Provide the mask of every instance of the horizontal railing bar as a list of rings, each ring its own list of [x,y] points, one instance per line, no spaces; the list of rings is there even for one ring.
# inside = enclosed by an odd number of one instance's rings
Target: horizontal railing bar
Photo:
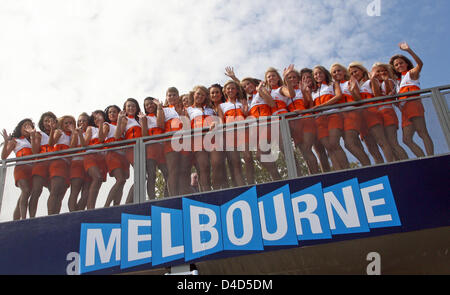
[[[353,110],[362,109],[370,107],[398,103],[400,102],[399,100],[383,101],[400,97],[413,96],[406,99],[402,99],[401,102],[420,99],[427,98],[431,96],[433,88],[441,90],[450,89],[450,84],[441,86],[403,93],[390,96],[386,96],[376,97],[369,99],[332,105],[323,107],[319,107],[313,110],[310,109],[301,111],[297,111],[266,117],[263,120],[258,118],[253,118],[235,122],[216,125],[221,128],[224,133],[228,127],[236,125],[235,130],[247,128],[249,126],[237,127],[237,125],[249,125],[258,122],[259,126],[263,126],[271,124],[271,118],[278,120],[282,117],[297,116],[292,118],[287,118],[288,121],[298,119],[299,115],[308,114],[300,117],[307,118],[317,117],[334,113],[346,112],[350,109],[342,109],[343,107],[356,106]],[[107,151],[119,150],[123,150],[125,146],[129,145],[130,149],[138,139],[126,139],[117,141],[89,146],[72,148],[59,151],[37,154],[15,158],[6,159],[3,163],[18,162],[23,162],[29,160],[34,160],[32,162],[54,158],[53,156],[64,154],[64,155],[56,158],[58,159],[84,155],[93,152],[86,152],[86,150],[95,150],[108,147]],[[161,134],[143,137],[144,143],[147,144],[163,142],[184,137],[188,137],[197,136],[201,133],[210,131],[208,127],[174,131]],[[322,112],[327,110],[332,110],[332,112],[311,114],[311,112]],[[382,101],[377,104],[373,104],[367,105],[367,103]],[[428,95],[420,96],[413,95],[429,93]],[[177,137],[170,137],[176,133]]]

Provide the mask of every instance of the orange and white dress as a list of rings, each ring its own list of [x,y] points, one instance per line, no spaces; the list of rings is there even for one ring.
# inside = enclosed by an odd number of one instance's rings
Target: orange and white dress
[[[281,91],[282,87],[278,87],[276,88],[272,88],[270,93],[275,104],[275,106],[271,108],[271,114],[273,115],[277,115],[281,114],[289,112],[287,111],[288,107],[287,106],[288,102],[288,98],[282,94],[281,95]]]
[[[272,114],[272,109],[263,99],[258,92],[254,92],[249,106],[249,114],[247,119],[254,118],[266,120],[266,122],[270,122],[268,118],[265,117],[270,117]],[[270,141],[271,137],[270,130],[270,125],[258,125],[255,135],[254,129],[250,127],[249,130],[249,137],[248,142],[255,142],[256,139],[259,143],[262,140]]]
[[[214,110],[208,107],[197,107],[191,106],[186,108],[186,112],[190,120],[192,129],[203,128],[211,126],[212,122],[213,122]],[[192,151],[200,151],[204,150],[203,141],[203,136],[199,136],[196,131],[193,137],[191,137],[192,145]]]
[[[70,158],[64,158],[60,159],[56,159],[51,161],[49,165],[49,178],[57,177],[61,177],[65,179],[67,185],[71,184],[69,180],[70,173]],[[53,151],[59,151],[71,148],[70,147],[71,137],[71,132],[66,132],[62,131],[60,136],[58,140],[53,147]],[[64,154],[60,154],[57,156],[61,156]]]
[[[146,147],[146,159],[152,159],[158,162],[159,163],[165,163],[165,159],[163,151],[163,145],[160,143],[155,143],[151,144],[147,144]],[[151,136],[158,135],[163,133],[163,129],[157,126],[157,118],[155,114],[147,114],[147,121],[148,135]]]
[[[394,125],[398,127],[398,122],[399,124],[398,118],[395,111],[392,103],[390,104],[382,105],[378,107],[379,111],[380,114],[383,120],[383,124],[385,127],[388,126]],[[386,92],[386,85],[385,81],[381,81],[381,92],[383,96],[389,95]],[[387,99],[382,102],[392,101],[396,100],[394,99]],[[396,87],[396,83],[394,80],[390,79],[393,83],[394,87]]]
[[[115,169],[119,168],[125,171],[127,176],[129,176],[129,168],[130,164],[125,157],[125,152],[122,150],[116,150],[112,151],[106,151],[105,159],[107,170],[110,176],[113,176],[112,173]],[[108,134],[106,135],[104,143],[108,143],[116,141],[115,135],[117,124],[113,123],[108,123],[109,129]],[[105,149],[109,149],[106,146]]]
[[[142,137],[142,129],[140,125],[137,121],[134,116],[127,116],[127,124],[125,128],[124,134],[124,138],[125,140],[137,138]],[[129,164],[133,165],[134,163],[134,149],[132,148],[127,148],[125,151],[125,156],[129,163]],[[130,145],[134,145],[134,143],[130,143]]]
[[[102,176],[103,181],[106,181],[107,167],[106,168],[105,156],[104,152],[98,152],[94,150],[90,150],[86,151],[89,152],[84,156],[84,160],[83,162],[85,171],[88,172],[89,169],[93,167],[98,167],[99,170]],[[96,127],[91,126],[91,138],[88,144],[89,146],[97,145],[102,143],[99,139],[99,129]]]
[[[248,137],[248,128],[244,129],[242,128],[246,125],[242,124],[237,125],[231,124],[235,126],[226,127],[225,134],[225,146],[230,148],[225,149],[228,150],[232,147],[235,148],[239,146],[245,146],[246,141],[246,137]],[[221,109],[224,117],[224,124],[230,124],[234,122],[245,121],[244,107],[242,103],[238,101],[233,102],[229,101],[220,104]],[[233,144],[230,142],[233,141]]]
[[[315,134],[316,132],[315,120],[312,117],[308,118],[300,118],[303,116],[308,114],[302,114],[304,115],[299,115],[297,119],[293,120],[293,129],[292,136],[296,145],[303,141],[303,133],[311,133]],[[297,86],[295,89],[295,97],[291,99],[288,99],[287,107],[289,112],[302,111],[306,110],[303,94]]]
[[[49,161],[41,161],[33,164],[32,174],[33,176],[35,175],[43,177],[44,181],[47,183],[49,175]],[[52,149],[49,145],[49,137],[45,132],[39,131],[37,132],[39,132],[41,136],[40,149],[39,153],[47,153],[52,151]]]
[[[332,108],[328,110],[322,111],[320,115],[315,119],[317,134],[317,139],[321,139],[329,136],[329,130],[335,129],[339,129],[343,130],[343,118],[340,113],[326,114],[334,110]],[[312,97],[314,106],[319,106],[327,102],[335,96],[333,84],[322,83],[316,90],[312,92]]]
[[[347,110],[347,111],[343,113],[343,123],[344,131],[353,130],[357,131],[359,133],[361,132],[362,116],[360,110],[352,110],[355,106],[348,106],[341,108]],[[341,91],[344,98],[344,102],[349,103],[355,101],[349,89],[349,81],[347,80],[345,81],[340,81],[339,86],[340,84]]]
[[[374,107],[368,107],[363,109],[362,111],[363,119],[368,130],[374,126],[379,124],[383,125],[383,120],[379,112],[379,110],[377,106],[372,106]],[[360,93],[363,100],[366,99],[370,99],[375,97],[371,87],[371,81],[367,79],[364,83],[359,86]],[[362,133],[363,137],[367,134],[365,129]],[[370,102],[363,105],[370,105],[374,104],[374,102]]]
[[[31,188],[32,170],[32,165],[28,164],[20,164],[20,161],[14,168],[14,172],[15,186],[18,187],[18,182],[21,180],[26,180]],[[14,148],[14,151],[17,158],[20,157],[32,155],[32,147],[30,141],[24,137],[15,138],[16,144]]]
[[[75,156],[71,158],[70,167],[69,179],[79,178],[84,180],[87,181],[89,180],[89,176],[86,173],[84,167],[84,156]],[[81,136],[84,136],[85,132],[83,132]],[[82,150],[77,153],[85,152]],[[78,145],[79,148],[82,145]]]
[[[165,133],[177,131],[181,130],[183,126],[183,124],[178,113],[177,112],[174,106],[171,105],[168,107],[163,108],[164,113],[165,117],[165,122],[164,131]],[[172,147],[171,141],[169,140],[170,141],[165,141],[163,145],[164,154],[174,151]],[[180,152],[184,153],[188,153],[188,151],[181,150],[183,151]]]
[[[420,99],[414,100],[405,102],[401,102],[399,104],[402,116],[402,128],[407,126],[412,125],[411,118],[418,117],[424,117],[424,113],[425,113],[423,105]],[[420,81],[411,79],[410,75],[410,71],[402,73],[400,81],[398,85],[398,94],[414,91],[420,90]],[[411,95],[407,96],[399,97],[399,101],[400,100],[412,97]]]

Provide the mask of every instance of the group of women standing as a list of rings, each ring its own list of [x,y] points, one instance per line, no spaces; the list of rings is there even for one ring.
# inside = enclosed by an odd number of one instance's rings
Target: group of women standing
[[[46,154],[31,164],[16,164],[14,171],[15,184],[21,191],[13,219],[35,217],[39,197],[45,185],[50,192],[47,204],[48,214],[59,214],[66,191],[70,188],[68,206],[70,211],[95,208],[100,187],[108,175],[116,180],[109,192],[104,207],[120,204],[125,184],[130,175],[130,166],[134,165],[133,139],[182,130],[186,123],[191,128],[208,128],[212,130],[225,123],[224,135],[214,137],[209,147],[205,147],[204,134],[189,141],[189,148],[177,149],[167,135],[164,142],[146,142],[147,193],[150,200],[155,198],[156,169],[159,169],[165,180],[165,197],[191,193],[190,176],[193,166],[199,174],[199,191],[215,190],[229,187],[226,168],[228,162],[231,185],[236,186],[255,183],[254,158],[261,160],[261,156],[269,152],[258,145],[255,153],[248,146],[250,132],[230,132],[230,124],[252,118],[261,119],[288,113],[290,131],[294,143],[301,153],[311,174],[330,171],[330,162],[334,170],[347,169],[350,165],[340,141],[342,137],[346,149],[364,166],[372,163],[364,148],[363,143],[376,163],[407,159],[408,155],[397,141],[398,120],[394,107],[400,108],[404,144],[418,157],[426,155],[412,138],[416,132],[423,141],[427,156],[434,153],[433,143],[426,128],[423,104],[418,100],[402,101],[407,95],[401,97],[393,104],[374,105],[373,101],[354,103],[378,97],[420,90],[419,76],[423,63],[406,43],[400,43],[399,48],[411,54],[417,65],[401,54],[393,56],[388,64],[375,63],[369,72],[361,63],[353,62],[346,66],[336,63],[328,70],[321,65],[296,71],[292,65],[283,70],[282,77],[274,67],[267,70],[263,81],[250,77],[238,79],[232,68],[227,67],[225,75],[232,78],[223,85],[195,86],[189,94],[180,95],[176,87],[168,87],[164,104],[151,96],[144,99],[142,112],[138,101],[132,98],[127,99],[122,108],[112,105],[103,110],[96,110],[90,115],[83,113],[77,119],[68,115],[58,118],[51,112],[42,113],[36,130],[31,119],[23,119],[9,136],[3,129],[4,142],[1,159],[5,159],[14,151],[17,157],[116,142],[128,141],[129,148],[114,148],[114,144],[86,151],[79,149],[74,153],[59,153],[58,158],[46,159],[52,155]],[[260,161],[273,180],[282,179],[274,161]],[[259,125],[257,138],[270,137],[269,127]],[[223,148],[223,142],[230,140],[230,133],[234,149]],[[133,201],[133,185],[126,197],[126,204]],[[242,172],[241,155],[245,164]],[[336,113],[336,108],[345,111]]]

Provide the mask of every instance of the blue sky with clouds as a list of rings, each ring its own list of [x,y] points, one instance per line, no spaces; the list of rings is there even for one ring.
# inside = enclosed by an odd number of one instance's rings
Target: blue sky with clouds
[[[353,61],[361,61],[369,68],[376,61],[387,62],[392,55],[401,52],[396,45],[401,41],[407,41],[425,63],[421,76],[422,88],[450,84],[450,57],[449,52],[450,0],[340,0],[336,1],[294,0],[269,1],[253,0],[246,1],[190,0],[181,1],[115,0],[1,0],[0,6],[0,86],[2,97],[3,111],[0,117],[0,128],[11,132],[20,119],[30,117],[37,123],[42,112],[51,110],[58,116],[69,114],[75,116],[114,104],[121,106],[126,98],[133,97],[142,102],[147,95],[163,99],[168,86],[175,86],[184,94],[198,84],[208,86],[216,82],[223,83],[228,79],[223,73],[226,66],[233,66],[238,77],[251,76],[262,78],[266,69],[272,65],[280,70],[292,63],[299,69],[321,64],[328,68],[336,62],[346,65]],[[379,16],[368,16],[367,6],[376,2],[381,4]]]
[[[422,88],[449,83],[449,22],[448,14],[450,4],[448,0],[418,1],[396,0],[380,0],[380,16],[368,16],[366,9],[374,0],[328,1],[297,0],[269,1],[162,1],[70,0],[66,1],[44,0],[39,1],[5,0],[0,3],[0,18],[2,50],[0,54],[0,85],[6,107],[16,109],[0,119],[0,127],[11,130],[22,117],[31,117],[36,121],[42,112],[52,109],[58,116],[69,114],[76,116],[82,112],[89,112],[112,103],[121,105],[128,96],[140,100],[149,95],[163,98],[165,89],[175,85],[183,94],[199,83],[208,86],[213,83],[226,81],[223,68],[228,65],[234,66],[238,76],[255,76],[261,78],[268,67],[273,66],[281,70],[292,62],[299,68],[321,64],[328,67],[336,61],[345,65],[355,60],[362,61],[369,68],[375,61],[388,61],[389,57],[398,52],[397,43],[405,39],[424,61],[425,65],[422,75]],[[18,106],[17,101],[25,103]]]

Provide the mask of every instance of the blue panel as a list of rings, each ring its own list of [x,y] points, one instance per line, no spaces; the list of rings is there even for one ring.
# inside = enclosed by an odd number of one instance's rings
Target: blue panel
[[[80,273],[90,272],[96,270],[112,267],[120,264],[120,252],[121,232],[121,228],[120,224],[81,223],[80,246]]]
[[[324,196],[330,227],[332,234],[344,234],[364,232],[370,231],[365,213],[364,207],[360,193],[359,183],[358,185],[358,179],[355,178],[327,187],[323,189]]]
[[[151,233],[151,217],[149,216],[127,214],[123,213],[121,220],[122,237],[121,240],[121,269],[127,268],[151,262],[151,252],[152,248]]]
[[[261,221],[261,226],[263,241],[264,245],[272,246],[279,245],[298,245],[292,208],[289,185],[284,185],[284,186],[274,191],[263,196],[258,199],[259,213]]]
[[[329,226],[325,203],[321,183],[318,183],[305,189],[292,194],[291,196],[292,202],[292,206],[294,213],[294,219],[297,229],[296,233],[299,240],[308,240],[327,239],[331,238],[331,234]]]
[[[224,250],[263,250],[263,246],[257,201],[256,188],[253,187],[235,198],[221,206],[222,229]]]
[[[151,206],[152,226],[152,238],[153,242],[152,247],[152,266],[184,258],[183,229],[183,217],[182,210],[161,207],[155,206]]]
[[[189,261],[203,256],[218,252],[223,250],[221,227],[220,208],[221,207],[192,200],[187,198],[183,198],[183,209],[184,227],[185,261]]]
[[[400,226],[401,224],[394,198],[391,188],[388,176],[384,176],[379,178],[369,181],[360,184],[361,194],[364,204],[368,221],[370,228],[378,228],[385,227]]]

